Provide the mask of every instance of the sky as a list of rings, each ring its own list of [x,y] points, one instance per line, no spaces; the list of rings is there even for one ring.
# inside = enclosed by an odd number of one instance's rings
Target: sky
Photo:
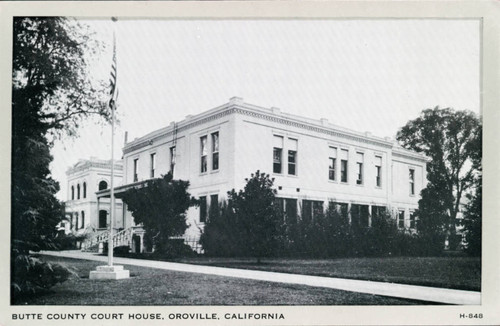
[[[232,96],[242,97],[245,102],[268,108],[277,106],[281,111],[315,119],[326,118],[332,123],[361,132],[367,131],[377,136],[394,138],[396,133],[408,120],[415,119],[422,110],[438,106],[480,113],[480,24],[478,20],[409,19],[405,20],[293,20],[164,20],[158,19],[128,20],[119,18],[117,23],[106,20],[83,20],[107,47],[91,59],[89,69],[92,78],[108,80],[111,68],[113,28],[116,32],[119,99],[117,115],[120,121],[115,132],[115,158],[121,158],[125,130],[129,141],[191,115],[197,114],[228,102]],[[62,184],[57,198],[66,199],[66,170],[80,159],[96,158],[111,159],[111,126],[88,121],[80,130],[78,138],[67,138],[57,141],[52,151],[54,160],[51,166],[52,176]]]

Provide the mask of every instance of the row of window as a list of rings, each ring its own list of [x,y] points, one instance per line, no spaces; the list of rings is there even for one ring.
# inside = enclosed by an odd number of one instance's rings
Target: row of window
[[[107,182],[103,180],[104,181],[99,182],[98,187],[98,191],[107,189],[109,187],[108,186]],[[86,182],[83,182],[82,187],[82,198],[85,199],[87,195],[87,186]],[[81,191],[80,184],[77,184],[76,189],[76,199],[80,199],[81,198],[80,193],[81,195],[80,189]],[[75,200],[75,187],[71,185],[71,200]]]
[[[149,178],[153,178],[157,177],[156,166],[157,166],[156,159],[156,153],[151,153],[150,155],[150,159]],[[176,146],[173,146],[169,148],[170,154],[170,171],[173,176],[176,159]],[[138,182],[138,178],[139,158],[135,158],[133,161],[133,182]]]
[[[70,222],[70,229],[74,229],[76,231],[80,229],[85,227],[85,212],[83,211],[81,211],[80,220],[78,213],[75,213],[71,215]]]
[[[287,175],[297,175],[297,161],[298,143],[297,139],[290,138],[286,138],[287,160]],[[282,165],[283,167],[283,150],[285,137],[275,135],[273,141],[273,173],[282,174],[283,172]]]
[[[310,222],[320,215],[324,213],[323,201],[307,200],[303,199],[301,202],[302,206],[301,219],[305,222]],[[288,221],[297,221],[298,215],[298,200],[291,198],[275,198],[275,204]],[[364,227],[369,227],[369,205],[352,204],[350,211],[351,223],[355,223],[359,226]],[[200,223],[205,223],[210,215],[210,210],[218,208],[218,194],[210,195],[210,205],[207,204],[208,196],[199,196],[199,204],[199,219]],[[347,215],[349,207],[347,203],[331,202],[328,205],[334,205],[338,212],[344,215]],[[384,206],[372,206],[372,216],[376,218],[385,213],[387,208]],[[405,210],[398,210],[398,228],[402,229],[405,228]],[[414,211],[410,211],[410,229],[416,229],[416,220]]]
[[[324,201],[302,200],[302,212],[301,219],[307,223],[317,217],[324,212],[323,205]],[[297,221],[298,216],[297,199],[287,198],[276,198],[276,205],[288,221]],[[359,226],[365,227],[369,226],[369,218],[370,214],[368,205],[352,204],[350,210],[351,223],[355,223]],[[347,215],[349,207],[347,203],[330,202],[329,205],[334,205],[338,212]],[[385,206],[372,206],[371,210],[371,215],[376,218],[385,213],[387,209]],[[398,228],[402,229],[405,228],[405,210],[398,210]],[[409,228],[416,229],[417,225],[416,215],[414,211],[410,211],[409,222]]]
[[[340,161],[340,182],[344,183],[348,183],[349,151],[346,149],[340,149],[340,153],[336,147],[329,146],[329,156],[328,179],[332,181],[337,181],[338,161]],[[274,135],[273,152],[273,173],[279,174],[283,173],[282,169],[283,143],[285,137]],[[297,175],[297,156],[298,142],[296,139],[286,138],[287,142],[288,175]],[[356,185],[364,185],[364,153],[356,152]],[[374,162],[375,183],[376,187],[382,187],[382,156],[376,154]],[[410,195],[415,195],[415,170],[410,168],[409,171],[409,191]]]

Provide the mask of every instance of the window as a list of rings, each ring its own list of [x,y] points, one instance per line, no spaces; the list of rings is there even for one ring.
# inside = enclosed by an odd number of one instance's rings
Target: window
[[[341,149],[341,182],[348,182],[348,150]]]
[[[100,210],[99,213],[99,220],[98,227],[101,228],[106,228],[107,224],[107,212],[104,210]]]
[[[199,202],[200,214],[199,219],[200,223],[204,223],[206,222],[207,214],[207,200],[206,196],[200,196],[199,198]]]
[[[218,195],[216,194],[210,196],[210,208],[209,219],[213,214],[217,214],[218,208],[219,208],[218,201]]]
[[[138,180],[138,158],[136,159],[134,159],[133,168],[133,182],[137,182]]]
[[[415,195],[415,170],[413,169],[409,169],[409,185],[410,195]]]
[[[86,182],[84,182],[83,185],[83,198],[86,198],[86,194],[87,190]]]
[[[356,184],[361,185],[363,184],[363,168],[364,154],[362,153],[358,153],[356,154],[357,170],[357,175]]]
[[[104,190],[108,188],[107,182],[105,181],[101,181],[98,186],[98,190],[101,191],[99,190]]]
[[[282,173],[282,155],[283,141],[283,137],[279,136],[274,136],[273,141],[273,173]]]
[[[297,199],[285,198],[275,198],[275,204],[285,220],[288,222],[296,222],[297,220]]]
[[[398,216],[398,228],[404,228],[405,226],[405,212],[404,210],[400,210]]]
[[[170,171],[173,176],[174,173],[174,169],[176,162],[176,147],[174,146],[170,148]]]
[[[337,150],[336,148],[332,147],[330,147],[329,150],[329,180],[335,181],[336,179],[336,175],[335,170],[336,166]]]
[[[309,222],[319,215],[323,213],[323,203],[322,201],[302,200],[302,220],[306,222]]]
[[[410,213],[410,228],[412,229],[416,229],[416,220],[415,213],[416,212],[412,211]]]
[[[77,187],[77,199],[80,199],[80,184],[78,184]]]
[[[217,132],[213,133],[212,134],[212,170],[218,170],[219,168],[219,133]]]
[[[368,227],[369,225],[369,206],[367,205],[352,204],[351,207],[351,224],[360,227]]]
[[[84,228],[85,228],[85,212],[83,211],[81,211],[81,227]]]
[[[376,183],[376,187],[381,187],[381,182],[382,164],[382,157],[380,156],[375,156],[375,167]]]
[[[74,186],[71,186],[71,199],[74,200]]]
[[[75,213],[75,224],[74,224],[76,232],[79,228],[79,224],[78,213]]]
[[[386,211],[386,207],[382,206],[372,206],[372,217],[375,219],[381,218]]]
[[[201,154],[201,173],[207,172],[207,136],[204,136],[200,138]]]
[[[287,145],[288,149],[288,174],[291,175],[296,175],[297,173],[296,165],[297,163],[297,140],[295,139],[288,139]]]
[[[151,163],[150,170],[150,177],[153,178],[155,177],[156,159],[156,153],[152,153],[150,156]]]

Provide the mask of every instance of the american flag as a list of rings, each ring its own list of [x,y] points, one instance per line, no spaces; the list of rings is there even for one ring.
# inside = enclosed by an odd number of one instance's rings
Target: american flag
[[[115,33],[113,33],[113,54],[111,70],[110,77],[110,99],[109,104],[111,109],[114,110],[116,109],[116,101],[118,96],[117,85],[117,70],[116,49],[116,40]],[[114,22],[117,19],[113,19]]]

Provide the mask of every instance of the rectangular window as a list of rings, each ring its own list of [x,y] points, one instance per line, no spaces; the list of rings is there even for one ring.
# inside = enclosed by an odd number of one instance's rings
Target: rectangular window
[[[287,143],[288,153],[288,174],[291,175],[297,175],[297,155],[298,143],[296,139],[288,139]]]
[[[336,173],[335,173],[337,153],[337,149],[333,147],[330,147],[329,150],[329,180],[335,181],[336,179]]]
[[[199,199],[199,204],[200,214],[199,219],[200,223],[204,223],[206,222],[207,214],[207,200],[206,196],[200,196]]]
[[[174,168],[176,163],[176,147],[174,146],[170,148],[170,171],[173,177],[174,172]]]
[[[207,172],[207,136],[204,136],[200,138],[200,145],[201,151],[200,149],[201,155],[201,170],[200,168],[201,173]]]
[[[219,195],[215,194],[210,196],[210,210],[209,219],[211,215],[216,214],[219,207],[218,196]]]
[[[357,172],[357,177],[356,184],[361,185],[363,184],[363,168],[364,154],[362,153],[358,153],[356,154]]]
[[[286,217],[288,221],[296,222],[297,220],[297,200],[295,199],[291,199],[287,198],[286,200],[285,198],[285,209]]]
[[[156,160],[156,153],[152,153],[150,156],[151,160],[150,173],[150,177],[153,178],[155,177]]]
[[[323,213],[323,203],[322,201],[302,200],[302,220],[305,222],[309,222]]]
[[[283,137],[279,136],[274,136],[273,139],[273,173],[282,173],[282,155],[283,141]]]
[[[355,225],[359,227],[368,227],[369,225],[369,206],[367,205],[352,204],[351,207],[351,224]]]
[[[217,132],[213,133],[212,134],[212,170],[218,170],[219,168],[219,133]]]
[[[416,212],[412,211],[410,213],[410,228],[412,229],[416,229],[416,220],[415,213]]]
[[[415,170],[413,169],[409,169],[409,179],[410,195],[415,195]]]
[[[133,182],[137,182],[138,180],[138,159],[134,159],[133,170]]]
[[[405,212],[404,210],[400,210],[398,216],[398,228],[399,228],[403,229],[405,226]]]
[[[376,187],[381,187],[381,182],[382,164],[382,157],[380,156],[375,156],[375,163],[376,183]]]
[[[341,182],[348,182],[348,150],[341,149]]]
[[[280,213],[282,214],[284,219],[289,222],[296,222],[297,220],[297,201],[296,199],[286,198],[275,198],[275,204]]]

